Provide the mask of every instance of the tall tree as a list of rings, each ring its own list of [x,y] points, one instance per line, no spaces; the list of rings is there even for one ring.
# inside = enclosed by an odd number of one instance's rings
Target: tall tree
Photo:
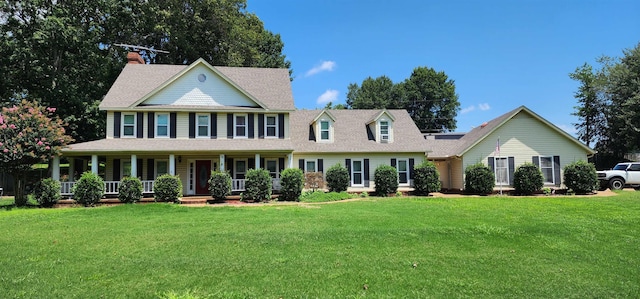
[[[606,132],[607,125],[605,111],[606,107],[604,89],[604,75],[602,71],[595,72],[590,64],[585,63],[583,66],[577,68],[574,72],[569,74],[570,78],[577,81],[581,84],[573,95],[578,100],[578,105],[574,107],[576,111],[572,114],[578,117],[579,122],[574,124],[578,131],[578,139],[582,141],[588,146],[593,142],[607,137],[602,134]]]
[[[394,84],[390,78],[386,76],[381,76],[376,78],[369,77],[364,80],[360,86],[354,83],[349,84],[346,103],[348,107],[355,109],[381,109],[385,108],[390,109],[401,107],[400,99],[400,92],[398,86]]]

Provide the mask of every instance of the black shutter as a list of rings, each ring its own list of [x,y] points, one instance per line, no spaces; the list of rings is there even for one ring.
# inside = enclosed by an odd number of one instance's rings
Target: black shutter
[[[554,181],[555,185],[559,186],[561,183],[561,179],[560,170],[561,172],[560,165],[560,156],[553,156],[554,164]]]
[[[258,114],[258,137],[259,139],[263,139],[265,136],[265,132],[264,134],[265,128],[264,130],[265,122],[265,115],[263,114]]]
[[[143,172],[143,159],[137,159],[137,163],[136,167],[137,175],[138,178],[142,178]]]
[[[409,179],[414,179],[414,168],[415,160],[412,158],[410,158],[409,161]]]
[[[231,158],[227,158],[226,161],[226,169],[233,179],[234,178],[236,177],[233,177],[233,159]]]
[[[137,138],[143,138],[144,136],[143,125],[144,113],[142,112],[138,112],[136,113],[137,121],[136,125],[137,127]]]
[[[148,122],[147,120],[148,126],[148,138],[154,138],[155,132],[155,113],[153,112],[148,112],[147,116]]]
[[[394,158],[392,158],[390,163],[391,163],[390,165],[395,168],[398,166],[396,166],[397,164],[397,160]]]
[[[317,159],[318,166],[317,167],[317,171],[319,172],[323,172],[323,159]]]
[[[120,138],[121,120],[121,112],[114,112],[114,138]]]
[[[210,134],[211,139],[216,139],[217,137],[217,114],[215,113],[211,113],[210,116],[210,124],[211,136]]]
[[[189,115],[189,138],[195,138],[196,134],[196,115],[194,112],[190,112]]]
[[[227,114],[227,138],[229,139],[233,139],[234,133],[233,135],[234,130],[233,125],[234,123],[233,116],[234,118],[233,114]]]
[[[494,157],[488,157],[488,166],[492,171],[495,175],[495,169],[494,164],[495,162]]]
[[[113,175],[113,181],[119,181],[120,179],[120,159],[114,159],[113,162],[113,172],[112,177]]]
[[[316,141],[315,133],[314,129],[312,125],[309,125],[309,140],[312,141]]]
[[[281,113],[279,114],[278,115],[278,135],[280,139],[284,139],[285,131],[284,119],[284,115],[285,114]]]
[[[147,159],[147,180],[154,180],[155,178],[155,163],[154,159]]]
[[[248,161],[247,169],[256,169],[255,164],[255,158],[249,158]]]
[[[262,169],[266,169],[265,160],[264,158],[260,158],[260,168]]]
[[[247,127],[248,125],[248,138],[254,138],[254,115],[253,113],[249,113],[248,116]]]
[[[170,138],[176,138],[176,129],[177,123],[176,125],[177,115],[175,112],[171,112],[173,113],[170,113]]]
[[[301,169],[304,173],[305,169],[305,163],[304,159],[299,159],[299,169]]]
[[[512,187],[514,179],[513,176],[515,168],[514,157],[508,157],[508,163],[509,179],[509,183]]]
[[[369,163],[369,159],[364,159],[364,185],[365,187],[369,187],[370,185]]]
[[[539,156],[532,156],[532,163],[536,166],[540,168]]]
[[[283,172],[281,171],[285,169],[285,160],[284,158],[280,158],[278,159],[279,165],[279,172]]]
[[[349,184],[350,187],[351,183],[351,160],[349,159],[345,159],[345,165],[347,169],[350,181]]]

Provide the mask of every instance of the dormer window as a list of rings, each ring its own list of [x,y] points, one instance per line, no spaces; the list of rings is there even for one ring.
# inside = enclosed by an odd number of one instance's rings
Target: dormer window
[[[133,137],[135,136],[136,128],[136,118],[134,113],[127,113],[123,114],[122,130],[124,138],[125,137]]]
[[[165,113],[166,114],[157,114],[156,117],[156,137],[168,137],[169,135],[169,114]]]
[[[380,122],[380,138],[381,142],[389,142],[389,122],[385,120],[381,121]]]
[[[321,120],[320,123],[320,140],[325,141],[329,141],[330,139],[330,126],[329,121],[323,120]]]

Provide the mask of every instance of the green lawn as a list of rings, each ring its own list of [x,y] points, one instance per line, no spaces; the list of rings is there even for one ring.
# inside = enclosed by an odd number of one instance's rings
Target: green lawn
[[[607,298],[640,296],[640,192],[624,192],[614,197],[528,197],[410,198],[368,198],[342,203],[286,205],[245,205],[241,207],[189,207],[167,204],[147,204],[94,208],[0,210],[0,297],[37,298],[47,297],[110,298],[346,298],[355,297],[388,298],[524,297],[535,298]]]

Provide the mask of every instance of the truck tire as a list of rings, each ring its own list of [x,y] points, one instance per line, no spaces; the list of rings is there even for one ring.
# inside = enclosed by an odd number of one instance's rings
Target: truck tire
[[[623,179],[619,178],[614,178],[609,181],[609,186],[611,190],[621,190],[623,189],[625,184]]]

